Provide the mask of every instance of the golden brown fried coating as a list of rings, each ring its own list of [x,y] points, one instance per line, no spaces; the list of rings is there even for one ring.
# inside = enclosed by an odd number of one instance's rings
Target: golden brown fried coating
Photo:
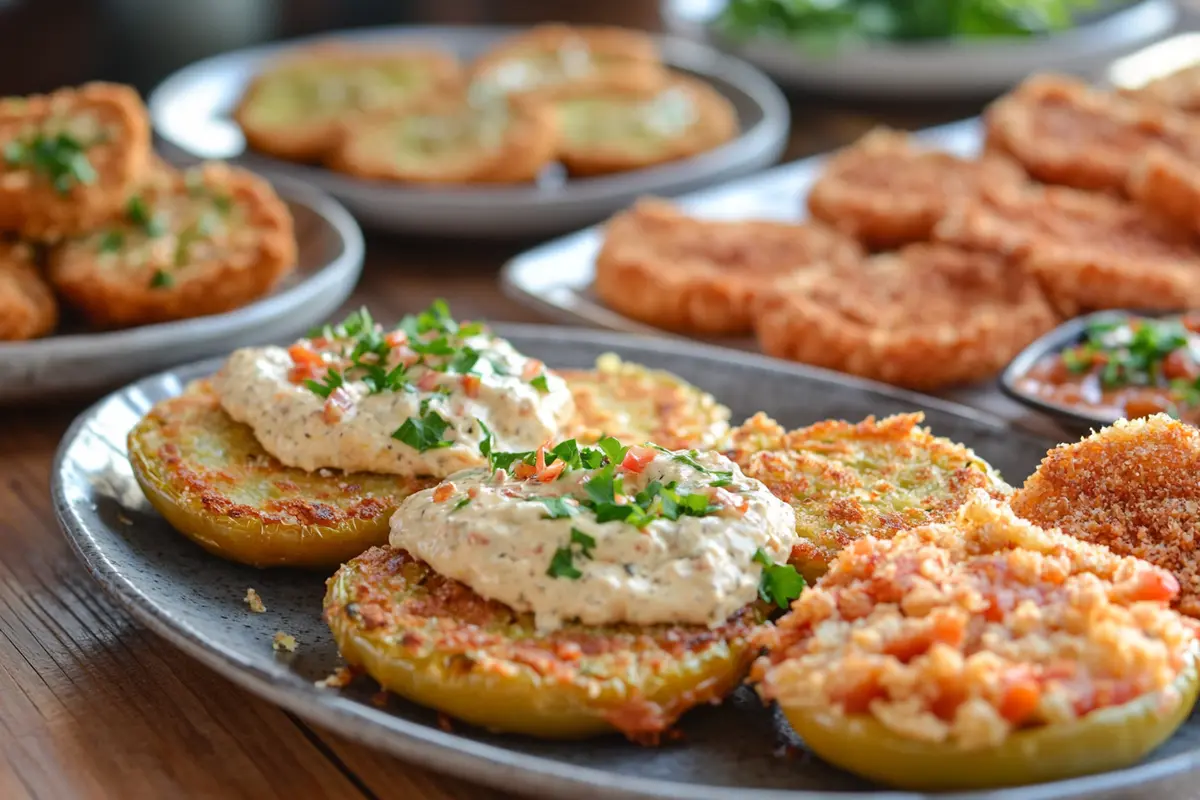
[[[144,175],[150,155],[150,130],[146,111],[135,89],[115,84],[90,83],[78,88],[65,88],[50,94],[0,100],[0,230],[15,231],[28,238],[51,239],[82,233],[102,223],[124,203],[129,192]]]
[[[1166,148],[1154,147],[1137,159],[1129,178],[1128,193],[1136,203],[1200,235],[1200,165]]]
[[[656,45],[651,37],[643,32],[609,26],[570,26],[547,23],[506,39],[475,61],[472,71],[474,83],[486,90],[514,93],[557,89],[566,86],[579,88],[603,82],[618,73],[626,80],[638,81],[649,86],[661,82],[663,70]]]
[[[1189,113],[1196,114],[1200,113],[1200,64],[1177,71],[1152,81],[1139,89],[1126,91],[1122,94],[1138,100],[1157,103]]]
[[[1013,496],[1010,503],[1018,515],[1044,528],[1057,527],[1078,539],[1104,545],[1119,555],[1132,555],[1172,572],[1182,588],[1176,605],[1182,613],[1200,617],[1200,555],[1197,551],[1197,537],[1200,527],[1200,430],[1161,414],[1137,420],[1122,420],[1074,444],[1061,445],[1049,452],[1037,470]]]
[[[1167,108],[1100,91],[1079,80],[1063,76],[1043,75],[1030,78],[1018,89],[993,104],[986,113],[987,149],[1009,155],[1019,162],[1031,176],[1045,183],[1066,185],[1081,189],[1124,192],[1133,158],[1155,143],[1183,152],[1195,151],[1200,140],[1200,122]]]
[[[1053,327],[1058,320],[1034,280],[998,256],[935,244],[915,244],[895,253],[876,255],[852,271],[816,267],[784,282],[762,300],[754,323],[762,349],[771,355],[915,389],[928,390],[990,378],[1029,343]]]
[[[22,242],[8,242],[0,240],[0,341],[27,340],[45,335],[55,327],[58,319],[58,306],[52,291],[37,267],[32,246]]]
[[[327,161],[330,168],[363,178],[437,184],[480,183],[515,183],[533,181],[554,156],[558,138],[551,106],[529,97],[495,98],[469,101],[463,96],[440,97],[406,110],[374,114],[349,125]]]
[[[84,237],[64,242],[50,253],[50,279],[67,302],[80,309],[93,324],[103,327],[123,327],[221,313],[244,305],[272,290],[296,265],[297,251],[290,211],[265,180],[247,171],[213,162],[166,179],[161,175],[130,198],[122,217]]]
[[[604,244],[596,260],[594,290],[607,305],[630,317],[665,329],[704,334],[748,333],[752,328],[754,298],[775,281],[818,264],[829,264],[838,269],[854,266],[864,255],[856,242],[819,222],[799,224],[767,221],[711,221],[688,217],[671,204],[662,200],[646,199],[614,217],[607,225]]]
[[[573,175],[590,176],[640,169],[686,158],[708,151],[735,138],[740,130],[737,112],[727,98],[707,83],[678,73],[670,73],[663,81],[648,85],[643,81],[618,74],[604,81],[581,86],[567,86],[539,93],[553,103],[560,133],[558,157]]]
[[[984,192],[972,200],[956,205],[934,232],[938,238],[961,246],[1005,254],[1037,278],[1048,298],[1062,316],[1074,316],[1089,310],[1124,308],[1174,310],[1200,306],[1200,254],[1194,234],[1149,211],[1119,198],[1061,187],[1031,186],[1016,192]]]
[[[315,161],[324,157],[340,138],[342,126],[362,114],[390,108],[403,108],[448,91],[460,91],[464,81],[461,66],[452,54],[435,49],[369,48],[348,44],[323,44],[293,51],[260,73],[246,90],[233,114],[251,148],[288,160]]]
[[[789,561],[812,582],[821,576],[840,550],[869,535],[883,539],[909,528],[951,519],[957,509],[981,488],[997,499],[1005,499],[1012,490],[992,467],[965,446],[934,435],[922,424],[922,413],[896,415],[878,420],[872,417],[857,423],[827,420],[789,432],[761,412],[731,431],[731,448],[725,453],[750,477],[760,480],[772,493],[795,509],[797,532],[802,541],[794,547]]]
[[[870,132],[856,143],[834,155],[809,193],[807,203],[812,216],[836,227],[876,250],[929,240],[935,226],[950,205],[977,192],[980,186],[1018,186],[1025,182],[1024,172],[1014,163],[1004,157],[988,156],[976,161],[916,146],[907,134],[882,128]]]

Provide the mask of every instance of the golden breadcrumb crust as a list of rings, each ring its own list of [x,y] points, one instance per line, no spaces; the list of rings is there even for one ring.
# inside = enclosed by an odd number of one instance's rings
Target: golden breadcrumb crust
[[[876,255],[854,270],[815,268],[777,285],[774,291],[763,295],[755,320],[756,332],[762,349],[770,355],[915,389],[929,390],[991,378],[1032,340],[1054,327],[1058,320],[1035,281],[997,256],[938,244],[915,244],[895,253]]]
[[[35,262],[34,251],[30,244],[19,242],[7,242],[0,240],[0,341],[25,340],[44,336],[52,331],[58,321],[58,305],[50,286],[43,277]]]
[[[661,328],[700,334],[748,333],[752,328],[755,298],[779,279],[823,263],[839,269],[853,267],[864,255],[854,240],[821,223],[790,223],[766,221],[734,222],[703,220],[687,216],[667,201],[644,198],[631,209],[617,215],[607,224],[604,242],[595,264],[594,291],[607,305],[625,315]]]

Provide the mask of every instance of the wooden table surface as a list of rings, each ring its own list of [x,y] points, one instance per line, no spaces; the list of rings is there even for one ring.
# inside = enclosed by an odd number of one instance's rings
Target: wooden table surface
[[[50,466],[57,443],[71,420],[91,399],[54,405],[0,411],[0,798],[145,797],[371,797],[425,800],[502,798],[506,795],[476,787],[460,778],[439,776],[323,731],[234,686],[144,630],[104,595],[68,550],[49,503]],[[423,307],[436,296],[446,297],[460,316],[501,321],[540,321],[539,316],[499,294],[495,272],[506,259],[530,244],[468,244],[368,236],[365,277],[348,307],[368,303],[378,318],[391,318]],[[877,122],[914,128],[958,118],[977,110],[974,106],[829,111],[830,103],[794,98],[795,123],[789,158],[845,143]],[[645,20],[647,3],[612,2],[611,22]]]

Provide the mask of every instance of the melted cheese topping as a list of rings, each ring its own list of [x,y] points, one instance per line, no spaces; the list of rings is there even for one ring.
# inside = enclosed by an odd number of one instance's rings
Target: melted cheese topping
[[[408,362],[407,378],[400,386],[376,392],[359,369],[345,366],[346,353],[355,346],[353,341],[303,340],[291,349],[272,347],[240,349],[233,354],[212,382],[223,407],[233,418],[250,426],[265,450],[286,465],[311,471],[321,468],[440,477],[486,463],[478,447],[485,436],[480,421],[493,432],[497,450],[529,450],[556,436],[574,412],[573,398],[564,381],[489,332],[450,339],[455,353],[417,357],[405,344],[395,346],[381,365],[386,371]],[[291,353],[297,346],[308,352],[318,352],[323,364],[345,377],[341,387],[323,396],[296,374],[298,366]],[[432,433],[418,447],[410,444],[416,429],[427,429],[433,421]],[[466,351],[479,355],[473,365],[454,367],[456,357]],[[322,367],[315,374],[318,384],[325,373]]]
[[[659,516],[639,528],[624,521],[599,521],[595,510],[588,508],[588,482],[597,475],[597,470],[573,470],[550,482],[511,479],[504,470],[477,469],[459,473],[441,485],[409,497],[392,517],[390,543],[422,559],[440,574],[461,581],[483,597],[502,602],[517,611],[534,613],[538,628],[552,629],[571,619],[590,625],[621,623],[719,625],[756,598],[763,567],[754,558],[760,548],[774,562],[784,562],[796,540],[794,512],[756,480],[746,477],[734,463],[716,453],[657,452],[640,473],[616,470],[624,485],[619,492],[627,504],[654,482],[666,486],[674,482],[676,495],[705,494],[715,508],[702,515]],[[712,471],[724,473],[719,481]]]

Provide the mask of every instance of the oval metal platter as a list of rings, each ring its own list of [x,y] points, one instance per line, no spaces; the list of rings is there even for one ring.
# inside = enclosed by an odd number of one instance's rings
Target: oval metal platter
[[[151,93],[147,104],[157,133],[174,153],[194,158],[228,158],[267,175],[287,175],[320,187],[341,200],[367,226],[388,231],[504,238],[556,233],[597,221],[645,194],[676,195],[754,171],[774,163],[783,151],[789,126],[789,110],[784,96],[764,74],[746,63],[703,44],[672,37],[657,38],[665,63],[707,81],[730,100],[739,115],[742,134],[735,140],[699,156],[655,167],[595,178],[565,179],[559,171],[549,170],[537,184],[506,187],[420,187],[354,178],[316,166],[295,164],[246,151],[244,138],[230,115],[248,81],[272,59],[293,48],[326,41],[442,47],[467,61],[521,28],[404,26],[335,32],[279,44],[240,50],[199,61],[171,75]]]
[[[373,685],[363,679],[340,691],[313,685],[341,663],[321,616],[324,574],[255,570],[218,560],[175,533],[150,509],[132,476],[125,449],[126,432],[154,402],[179,392],[187,381],[212,372],[218,363],[208,362],[147,378],[100,401],[74,423],[61,444],[52,475],[54,506],[68,538],[95,578],[140,621],[175,645],[243,687],[311,721],[420,764],[503,789],[536,795],[622,800],[656,798],[799,800],[866,798],[917,798],[921,795],[884,792],[816,760],[747,689],[720,706],[697,709],[683,719],[683,741],[658,748],[643,748],[613,737],[573,744],[494,735],[459,725],[442,731],[435,713],[393,697],[384,709],[371,704]],[[588,368],[603,352],[673,371],[710,392],[733,409],[735,421],[761,409],[792,427],[831,417],[851,419],[922,409],[933,432],[967,444],[1017,483],[1035,468],[1049,444],[967,408],[829,373],[704,345],[555,327],[501,327],[497,329],[523,351],[558,367]],[[988,800],[1039,800],[1052,797],[1105,798],[1185,794],[1200,760],[1200,719],[1193,718],[1172,740],[1137,768],[1067,782],[975,794]],[[270,641],[279,629],[293,634],[300,643],[295,654],[274,653]],[[254,587],[266,602],[267,612],[252,615],[242,601],[248,587]]]

